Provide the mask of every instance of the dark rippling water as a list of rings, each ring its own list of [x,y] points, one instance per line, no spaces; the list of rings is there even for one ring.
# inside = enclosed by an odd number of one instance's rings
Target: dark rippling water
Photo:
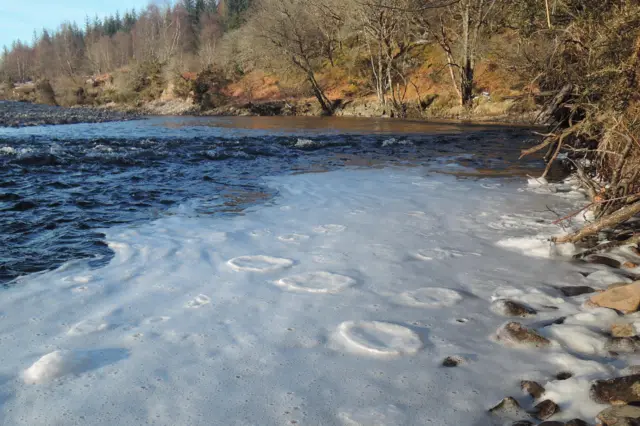
[[[428,164],[464,176],[521,176],[541,166],[538,162],[517,161],[519,151],[531,138],[528,129],[485,125],[479,126],[363,119],[288,118],[156,118],[132,122],[6,129],[0,127],[0,284],[6,285],[18,276],[54,268],[71,259],[93,257],[95,268],[105,264],[112,256],[99,230],[111,226],[146,221],[167,214],[221,215],[241,213],[246,207],[266,202],[274,195],[262,183],[261,177],[275,174],[321,171],[347,166],[416,165]]]

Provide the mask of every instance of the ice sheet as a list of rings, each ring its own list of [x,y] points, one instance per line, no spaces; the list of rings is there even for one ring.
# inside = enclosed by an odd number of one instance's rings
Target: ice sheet
[[[485,411],[508,394],[519,398],[525,408],[533,404],[519,393],[521,379],[539,379],[563,409],[559,419],[594,416],[601,407],[586,401],[589,381],[624,368],[627,363],[603,364],[588,359],[601,357],[601,339],[589,326],[592,316],[580,317],[582,301],[561,298],[557,286],[582,284],[576,266],[557,258],[558,253],[541,256],[539,244],[512,250],[500,241],[558,232],[545,205],[568,213],[576,202],[551,195],[521,190],[525,182],[456,179],[416,169],[351,170],[273,178],[267,182],[281,193],[274,202],[234,217],[216,218],[182,212],[139,226],[104,230],[115,256],[107,267],[91,270],[87,261],[74,261],[52,272],[25,277],[3,293],[0,302],[0,423],[16,425],[141,425],[488,425],[494,422]],[[515,349],[502,346],[491,337],[506,319],[491,309],[492,302],[506,298],[522,301],[540,312],[533,318],[517,319],[557,341],[547,349]],[[453,369],[440,366],[446,356],[459,356],[465,363]],[[568,367],[575,376],[560,383],[553,376]],[[565,326],[542,327],[567,314],[572,317]]]

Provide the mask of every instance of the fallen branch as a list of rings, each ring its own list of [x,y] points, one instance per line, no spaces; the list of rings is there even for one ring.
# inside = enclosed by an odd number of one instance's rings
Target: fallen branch
[[[626,245],[631,245],[640,243],[640,234],[631,237],[625,240],[621,241],[613,241],[601,244],[595,247],[585,251],[577,254],[572,257],[575,259],[582,259],[590,255],[605,251],[611,250],[611,249]]]
[[[636,202],[636,203],[623,207],[611,214],[602,218],[598,221],[584,227],[580,230],[578,232],[561,237],[553,238],[553,242],[558,244],[567,243],[575,243],[586,237],[597,234],[597,233],[606,228],[612,228],[628,220],[639,213],[640,213],[640,202]]]

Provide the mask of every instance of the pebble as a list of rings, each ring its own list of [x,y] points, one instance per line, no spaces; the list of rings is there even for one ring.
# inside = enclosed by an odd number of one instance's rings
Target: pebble
[[[545,388],[538,383],[534,381],[523,380],[521,383],[521,389],[535,399],[540,398],[544,393],[546,391]]]

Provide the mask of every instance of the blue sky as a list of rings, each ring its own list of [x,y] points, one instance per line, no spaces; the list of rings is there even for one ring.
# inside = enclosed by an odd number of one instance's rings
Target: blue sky
[[[140,9],[146,6],[150,0],[59,0],[55,1],[39,0],[0,0],[0,46],[9,45],[16,39],[31,42],[34,28],[39,31],[43,28],[54,29],[64,20],[75,21],[82,26],[86,15],[92,17],[96,15],[103,16],[113,13],[117,10],[122,11],[133,8]]]

